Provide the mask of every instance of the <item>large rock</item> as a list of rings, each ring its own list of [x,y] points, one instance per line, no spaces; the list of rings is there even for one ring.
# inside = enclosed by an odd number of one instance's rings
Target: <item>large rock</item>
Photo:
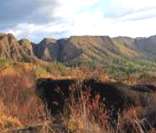
[[[48,61],[52,61],[57,60],[57,57],[59,53],[59,47],[56,43],[56,40],[54,39],[48,38],[46,38],[42,40],[39,44],[35,45],[34,46],[34,52],[37,57],[43,60]]]
[[[95,99],[96,95],[100,95],[100,101],[105,104],[105,106],[111,119],[111,123],[114,124],[117,122],[118,116],[121,113],[126,110],[127,110],[132,107],[141,107],[145,109],[147,109],[152,106],[155,101],[153,94],[154,94],[156,90],[156,86],[150,85],[140,85],[128,86],[123,84],[115,83],[105,83],[99,82],[95,80],[86,80],[79,82],[81,81],[73,80],[57,80],[43,79],[39,79],[37,82],[36,90],[38,95],[39,95],[51,113],[52,116],[54,117],[62,113],[63,113],[65,104],[68,100],[69,102],[71,94],[74,94],[74,98],[78,100],[78,97],[81,92],[89,91],[90,93],[90,99]],[[146,119],[150,122],[149,120],[151,115],[156,118],[156,113],[150,112],[153,114],[148,114],[144,112],[145,110],[141,113],[146,115],[141,119]],[[156,122],[151,121],[151,125],[155,127]]]
[[[0,34],[0,58],[13,60],[16,61],[31,61],[35,59],[35,57],[33,53],[32,44],[29,40],[25,39],[23,39],[19,41],[17,41],[15,37],[11,34]]]

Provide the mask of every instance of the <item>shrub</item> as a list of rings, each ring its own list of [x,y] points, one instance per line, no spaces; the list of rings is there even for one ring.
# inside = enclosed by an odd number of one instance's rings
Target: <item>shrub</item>
[[[49,74],[45,67],[41,66],[37,66],[34,68],[34,72],[36,76],[36,78],[45,77],[48,75],[49,75]]]
[[[0,58],[0,68],[3,67],[7,67],[5,66],[11,65],[12,61],[11,61],[7,59]]]
[[[23,125],[28,125],[34,122],[39,122],[44,116],[43,106],[39,98],[36,96],[35,92],[35,88],[34,82],[35,80],[33,81],[31,73],[21,73],[21,75],[10,75],[0,76],[0,87],[1,91],[0,96],[1,100],[4,104],[6,109],[6,113],[8,116],[8,118],[14,118],[18,120]]]
[[[10,116],[7,114],[6,113],[6,109],[7,109],[1,99],[0,102],[0,131],[8,128],[19,127],[23,126],[22,125],[20,121],[15,117]]]

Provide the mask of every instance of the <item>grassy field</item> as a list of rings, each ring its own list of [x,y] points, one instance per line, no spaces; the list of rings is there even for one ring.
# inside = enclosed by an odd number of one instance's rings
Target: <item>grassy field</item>
[[[52,121],[45,112],[45,107],[42,102],[37,96],[35,90],[35,83],[38,78],[65,79],[80,79],[78,80],[93,78],[99,81],[106,82],[122,82],[127,84],[131,84],[151,82],[154,83],[156,80],[156,75],[154,72],[156,69],[156,62],[145,61],[135,62],[125,60],[121,61],[115,60],[111,65],[103,67],[95,67],[94,65],[74,67],[68,67],[60,63],[55,62],[50,64],[44,63],[24,63],[14,62],[2,59],[0,61],[0,92],[0,132],[8,130],[14,128],[24,128],[28,126],[35,125],[42,123],[41,133],[54,132],[56,127],[52,124],[53,126],[46,125],[46,122]],[[72,105],[70,105],[71,115],[67,118],[65,114],[62,117],[62,121],[68,131],[72,133],[114,133],[118,130],[124,132],[124,127],[126,123],[131,125],[136,133],[143,133],[141,126],[137,123],[139,120],[139,113],[143,108],[132,108],[124,112],[118,122],[118,129],[114,129],[109,126],[108,122],[107,109],[100,107],[105,105],[98,104],[98,97],[91,102],[93,103],[88,103],[87,99],[87,95],[82,94],[78,102],[74,101]],[[155,133],[154,129],[150,129],[149,133]]]

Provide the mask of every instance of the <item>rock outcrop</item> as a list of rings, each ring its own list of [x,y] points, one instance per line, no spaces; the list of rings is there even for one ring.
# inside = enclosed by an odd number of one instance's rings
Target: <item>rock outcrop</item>
[[[0,58],[11,59],[17,61],[30,61],[38,58],[39,59],[50,62],[53,61],[58,61],[67,64],[74,64],[89,63],[102,64],[102,65],[106,64],[110,64],[115,60],[124,59],[124,58],[132,60],[136,60],[145,59],[155,60],[156,58],[156,37],[152,36],[148,38],[139,38],[121,37],[111,38],[107,36],[73,36],[69,38],[61,39],[57,40],[50,38],[46,38],[42,40],[39,44],[35,44],[30,41],[26,39],[23,39],[19,41],[11,34],[2,34],[1,32],[0,37]]]
[[[130,86],[124,84],[118,83],[103,83],[95,80],[89,79],[91,80],[84,80],[82,81],[66,79],[62,80],[40,79],[37,81],[36,90],[37,94],[38,94],[45,104],[53,117],[57,116],[63,113],[65,106],[67,110],[68,109],[66,101],[67,102],[68,100],[68,105],[70,105],[70,101],[73,97],[78,102],[80,97],[83,92],[86,92],[91,93],[87,95],[89,95],[89,100],[95,99],[95,98],[98,94],[100,97],[100,102],[104,104],[108,112],[109,118],[111,118],[110,122],[114,125],[117,124],[118,115],[121,115],[123,111],[125,111],[133,107],[141,107],[143,108],[142,112],[140,112],[142,116],[141,120],[145,120],[150,125],[155,128],[156,128],[156,122],[154,118],[152,121],[152,117],[155,118],[156,116],[156,111],[155,109],[148,112],[147,112],[152,106],[155,107],[155,101],[154,94],[156,94],[156,86],[152,85],[146,85],[146,84]],[[146,123],[141,123],[144,124],[148,124]]]
[[[21,39],[23,40],[17,41],[17,39],[11,34],[1,34],[0,37],[0,58],[12,60],[17,61],[27,61],[25,62],[35,60],[36,57],[35,56],[33,52],[33,51],[32,47],[33,43],[26,39]]]

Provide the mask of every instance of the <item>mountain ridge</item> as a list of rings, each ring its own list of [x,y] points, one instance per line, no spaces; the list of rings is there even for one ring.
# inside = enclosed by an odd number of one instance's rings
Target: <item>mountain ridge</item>
[[[9,33],[10,34],[1,33],[0,36],[0,57],[2,58],[11,59],[17,61],[25,60],[30,61],[37,59],[50,62],[53,61],[58,61],[67,64],[78,64],[84,62],[95,62],[98,64],[103,64],[111,62],[112,59],[119,60],[117,59],[125,58],[135,60],[137,59],[156,60],[156,36],[153,36],[145,38],[138,38],[124,37],[120,36],[111,38],[112,37],[106,36],[72,36],[68,38],[58,39],[49,38],[45,38],[42,40],[37,44],[34,43],[26,39],[17,40],[14,35]]]

